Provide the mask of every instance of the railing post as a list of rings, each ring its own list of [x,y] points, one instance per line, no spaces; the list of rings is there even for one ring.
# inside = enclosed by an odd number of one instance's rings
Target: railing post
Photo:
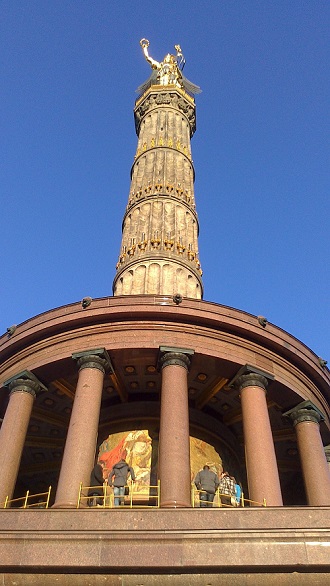
[[[24,510],[27,506],[27,504],[29,496],[29,489],[26,493],[26,494],[23,506]]]
[[[50,497],[51,491],[51,486],[49,486],[47,499],[46,502],[46,508],[48,508],[49,504]]]
[[[78,509],[80,507],[80,503],[81,495],[83,484],[81,481],[79,485],[78,495],[77,506],[76,508]]]

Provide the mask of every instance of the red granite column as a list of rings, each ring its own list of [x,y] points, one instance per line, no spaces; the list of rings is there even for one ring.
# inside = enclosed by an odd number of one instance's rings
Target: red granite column
[[[330,472],[320,433],[319,423],[323,418],[321,413],[310,401],[302,403],[285,415],[289,415],[294,425],[297,438],[297,442],[301,463],[308,505],[312,506],[330,506]]]
[[[159,468],[160,488],[161,494],[160,507],[167,508],[191,507],[191,483],[190,460],[189,425],[188,390],[187,375],[190,361],[186,353],[172,351],[163,353],[161,360],[162,368],[161,407],[160,416],[159,457]]]
[[[33,404],[36,397],[36,393],[40,390],[41,386],[38,381],[26,378],[22,378],[19,376],[9,383],[10,397],[0,432],[0,507],[2,507],[6,497],[12,498],[15,486],[30,418]]]
[[[89,486],[90,475],[94,462],[103,385],[105,371],[109,361],[103,357],[106,353],[93,350],[89,352],[73,354],[73,358],[78,360],[79,374],[65,447],[61,468],[54,506],[56,508],[69,508],[76,507],[80,482],[85,486]]]
[[[260,374],[250,373],[239,377],[237,382],[240,392],[242,409],[246,464],[249,492],[249,499],[261,503],[265,498],[267,506],[279,506],[283,505],[276,458],[266,399],[266,390],[268,382],[266,378]]]

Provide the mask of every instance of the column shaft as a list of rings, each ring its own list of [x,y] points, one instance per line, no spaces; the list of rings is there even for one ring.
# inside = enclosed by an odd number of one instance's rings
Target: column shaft
[[[173,364],[166,354],[162,372],[161,407],[159,449],[159,471],[161,494],[160,506],[166,508],[191,507],[191,483],[190,460],[189,425],[188,391],[187,374],[187,364],[189,360],[185,355],[181,355],[181,364]]]
[[[22,390],[11,393],[8,406],[5,415],[0,432],[0,501],[1,505],[5,501],[6,497],[12,498],[16,482],[22,454],[35,396],[34,394]]]
[[[276,458],[268,411],[266,399],[266,392],[264,387],[255,385],[252,379],[250,385],[247,381],[245,387],[241,389],[241,397],[247,474],[249,491],[249,498],[254,501],[262,503],[265,498],[267,506],[279,506],[283,505]],[[242,379],[251,375],[243,375]],[[266,383],[267,385],[267,380],[262,377]]]
[[[320,434],[318,422],[309,421],[301,421],[295,425],[295,429],[297,438],[297,443],[300,456],[305,487],[308,505],[315,506],[330,506],[330,472]]]
[[[103,385],[104,375],[104,369],[88,367],[88,363],[80,369],[70,422],[65,447],[54,506],[55,508],[76,507],[80,481],[85,486],[89,486],[90,475],[94,462]],[[97,358],[93,356],[93,360]]]

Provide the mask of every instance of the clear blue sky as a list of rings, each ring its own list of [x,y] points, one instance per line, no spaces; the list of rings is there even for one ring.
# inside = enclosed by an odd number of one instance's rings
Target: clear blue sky
[[[129,192],[129,174],[136,147],[133,112],[135,90],[151,73],[138,44],[142,36],[150,40],[150,54],[158,61],[179,42],[186,57],[185,75],[204,90],[197,98],[197,131],[192,143],[196,174],[195,193],[200,224],[200,250],[205,292],[204,299],[266,316],[268,320],[289,332],[330,362],[330,282],[329,259],[330,238],[329,111],[330,4],[328,0],[230,0],[143,2],[100,0],[1,0],[0,5],[0,97],[1,282],[0,331],[50,309],[80,300],[85,296],[100,297],[112,295],[112,285],[121,239],[121,223]]]

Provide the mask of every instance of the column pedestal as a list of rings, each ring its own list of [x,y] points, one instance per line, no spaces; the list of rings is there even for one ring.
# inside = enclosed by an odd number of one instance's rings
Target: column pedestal
[[[62,463],[55,501],[53,508],[73,508],[77,506],[77,502],[80,482],[85,486],[89,486],[90,474],[94,464],[103,384],[105,371],[109,365],[107,359],[90,351],[90,352],[74,354],[73,358],[78,360],[79,372],[78,380]]]
[[[190,459],[189,424],[188,389],[187,377],[190,360],[185,353],[172,351],[164,353],[161,359],[162,371],[161,405],[159,447],[159,471],[161,496],[160,503],[161,508],[191,507],[191,482]]]
[[[249,499],[263,504],[264,498],[267,506],[279,506],[283,505],[276,458],[266,399],[267,378],[259,374],[251,373],[240,376],[237,380],[237,384],[240,391],[242,409],[246,464],[249,492]]]

